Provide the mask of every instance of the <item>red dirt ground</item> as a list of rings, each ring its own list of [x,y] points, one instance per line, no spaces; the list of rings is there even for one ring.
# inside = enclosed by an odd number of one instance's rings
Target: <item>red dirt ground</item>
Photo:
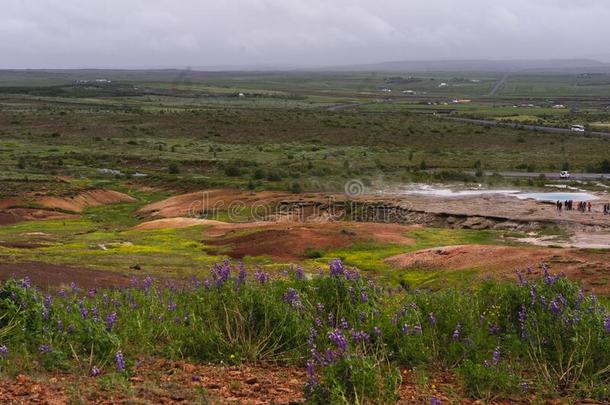
[[[416,227],[393,224],[328,222],[298,223],[282,222],[280,223],[259,223],[259,227],[246,232],[242,231],[243,227],[238,226],[233,230],[229,224],[211,228],[204,233],[208,236],[214,236],[215,239],[205,241],[206,245],[225,247],[227,256],[240,259],[246,256],[269,256],[277,260],[297,260],[306,258],[306,249],[330,250],[348,247],[356,242],[365,241],[373,241],[390,243],[411,244],[413,240],[403,235]]]
[[[2,281],[13,278],[20,279],[28,276],[31,280],[33,284],[43,289],[53,288],[68,287],[71,282],[76,283],[79,288],[91,288],[114,287],[127,286],[130,282],[129,277],[112,272],[96,270],[87,268],[75,267],[37,262],[22,262],[20,263],[0,263],[0,280]]]
[[[20,208],[12,208],[0,211],[0,226],[13,224],[24,221],[38,220],[57,219],[66,219],[79,218],[77,216],[54,211],[40,209]]]
[[[145,206],[138,211],[137,215],[141,217],[164,217],[164,218],[189,216],[194,217],[205,211],[210,211],[214,210],[225,211],[233,204],[238,202],[242,203],[246,206],[272,204],[288,197],[295,198],[294,194],[270,191],[256,192],[246,192],[238,190],[224,189],[213,189],[176,196],[151,204]]]
[[[42,403],[52,405],[74,402],[92,404],[246,404],[250,405],[269,404],[296,404],[303,403],[302,387],[306,380],[305,370],[267,364],[231,366],[213,365],[197,365],[181,362],[154,360],[140,362],[140,366],[126,382],[122,389],[120,383],[111,388],[102,386],[99,379],[66,374],[56,374],[35,378],[19,374],[15,379],[0,379],[0,402],[4,404],[21,404]],[[429,404],[432,395],[446,404],[476,405],[484,402],[461,397],[455,378],[450,373],[438,373],[431,376],[427,386],[417,385],[415,375],[403,369],[398,404],[409,405]],[[533,403],[534,396],[519,399],[493,400],[484,403],[491,405],[526,404]],[[561,401],[539,401],[540,404],[561,404]]]
[[[59,209],[74,212],[82,212],[85,208],[109,204],[124,202],[134,202],[136,199],[126,194],[111,190],[105,190],[97,189],[83,192],[74,196],[66,197],[47,196],[36,199],[35,203],[41,206],[51,209]]]
[[[491,275],[495,278],[508,279],[514,279],[516,270],[525,271],[529,265],[538,272],[542,263],[546,263],[553,273],[563,273],[570,279],[580,281],[584,288],[605,295],[610,294],[610,262],[608,258],[608,253],[570,249],[540,248],[541,247],[478,245],[463,245],[432,248],[391,257],[385,260],[397,268],[442,269],[453,271],[474,268],[484,270],[485,276]]]

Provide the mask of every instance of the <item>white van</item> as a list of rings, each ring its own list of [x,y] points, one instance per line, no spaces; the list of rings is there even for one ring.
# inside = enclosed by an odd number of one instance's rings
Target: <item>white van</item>
[[[571,131],[574,132],[584,133],[585,131],[585,127],[582,125],[572,125],[570,128]]]

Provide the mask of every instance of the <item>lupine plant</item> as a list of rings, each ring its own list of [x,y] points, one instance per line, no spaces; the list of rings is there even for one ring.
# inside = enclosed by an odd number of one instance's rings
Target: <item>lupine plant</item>
[[[105,374],[130,375],[139,357],[147,356],[229,363],[266,360],[298,365],[308,369],[304,392],[310,403],[389,403],[396,399],[402,369],[452,370],[461,378],[467,394],[479,398],[535,392],[610,399],[610,314],[594,297],[581,291],[576,283],[550,273],[545,266],[541,280],[528,273],[519,273],[517,283],[487,281],[468,290],[415,291],[379,285],[335,259],[326,270],[307,274],[299,267],[273,277],[261,269],[250,270],[227,261],[217,264],[203,277],[177,281],[134,278],[129,288],[84,290],[75,285],[48,295],[31,286],[30,280],[9,280],[0,285],[0,372],[18,373],[37,363],[48,369],[66,369],[96,378]]]

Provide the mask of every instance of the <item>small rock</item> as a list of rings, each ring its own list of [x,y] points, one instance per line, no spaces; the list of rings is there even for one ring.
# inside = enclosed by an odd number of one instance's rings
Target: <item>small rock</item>
[[[186,398],[187,397],[185,393],[181,392],[177,392],[179,393],[173,393],[170,397],[172,400],[177,401],[184,401]]]
[[[255,377],[250,377],[245,380],[246,383],[251,385],[257,383],[258,381],[259,380]]]

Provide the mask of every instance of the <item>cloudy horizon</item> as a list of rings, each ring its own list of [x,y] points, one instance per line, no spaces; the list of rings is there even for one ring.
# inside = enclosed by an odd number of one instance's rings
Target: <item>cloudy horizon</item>
[[[593,59],[610,63],[610,48],[605,41],[610,35],[610,4],[604,0],[584,0],[577,2],[566,0],[498,0],[494,2],[467,0],[458,3],[446,0],[349,0],[226,0],[222,2],[183,0],[179,2],[166,0],[97,1],[93,0],[9,0],[0,13],[0,69],[41,68],[152,68],[222,66],[255,66],[316,67],[375,63],[387,61],[446,60]]]

